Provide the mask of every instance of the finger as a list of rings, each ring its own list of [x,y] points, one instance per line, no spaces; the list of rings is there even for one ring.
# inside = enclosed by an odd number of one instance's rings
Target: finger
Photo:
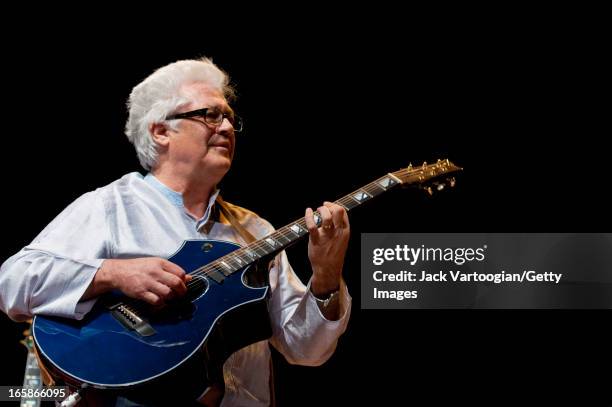
[[[149,291],[146,292],[142,294],[142,299],[146,302],[152,305],[159,305],[162,303],[160,298],[155,294]]]
[[[175,292],[176,294],[180,295],[184,295],[187,290],[186,286],[183,280],[176,276],[170,273],[164,272],[159,276],[157,281],[165,285]]]
[[[334,227],[331,211],[326,206],[322,206],[318,208],[318,212],[319,212],[322,220],[321,225],[321,226],[324,230],[328,231]]]
[[[314,213],[312,209],[311,208],[307,208],[305,212],[305,218],[306,226],[310,234],[310,238],[315,244],[318,240],[319,235],[318,234],[318,229],[316,224],[314,220]]]
[[[329,202],[324,202],[325,207],[329,209],[332,215],[333,224],[335,229],[340,229],[344,227],[344,215],[346,211],[342,206]]]
[[[162,302],[169,298],[171,298],[170,297],[172,293],[172,289],[164,284],[161,283],[156,281],[154,281],[150,283],[149,288],[148,290],[158,296]]]
[[[165,259],[161,259],[161,265],[164,270],[173,274],[183,280],[185,279],[186,273],[181,267],[176,264]]]

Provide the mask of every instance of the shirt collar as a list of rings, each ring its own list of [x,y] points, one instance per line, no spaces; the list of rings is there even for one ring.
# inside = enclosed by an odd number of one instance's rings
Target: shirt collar
[[[147,173],[144,179],[148,184],[160,192],[174,205],[184,209],[182,194],[169,188],[155,177],[152,173]],[[197,221],[197,227],[198,229],[207,222],[212,212],[213,207],[217,197],[220,192],[219,188],[215,190],[209,199],[207,207],[203,217]]]

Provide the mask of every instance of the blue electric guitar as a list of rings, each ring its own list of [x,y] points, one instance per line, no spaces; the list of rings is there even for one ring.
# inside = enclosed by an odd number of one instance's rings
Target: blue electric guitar
[[[115,293],[102,297],[82,321],[36,315],[33,324],[33,337],[43,363],[57,380],[75,388],[88,387],[147,403],[177,403],[193,401],[214,384],[223,383],[222,365],[232,353],[252,343],[269,338],[271,334],[267,305],[269,290],[267,283],[267,267],[257,273],[258,265],[308,234],[305,221],[301,218],[244,247],[227,241],[187,240],[169,260],[177,264],[194,277],[188,284],[188,294],[182,299],[161,309],[153,309],[143,303]],[[418,185],[430,193],[448,184],[454,186],[453,174],[461,169],[447,160],[439,160],[434,164],[407,168],[388,174],[341,198],[336,203],[350,210],[399,185]],[[315,212],[315,221],[320,224],[319,214]]]

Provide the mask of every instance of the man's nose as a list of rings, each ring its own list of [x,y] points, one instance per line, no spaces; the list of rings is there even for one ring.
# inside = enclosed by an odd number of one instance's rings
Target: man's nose
[[[233,132],[234,130],[234,128],[232,124],[227,117],[224,117],[221,123],[218,128],[218,131],[227,133],[228,132]]]

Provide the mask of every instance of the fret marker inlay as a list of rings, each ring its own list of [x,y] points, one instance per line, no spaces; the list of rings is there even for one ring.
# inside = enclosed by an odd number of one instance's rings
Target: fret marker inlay
[[[371,196],[365,192],[363,191],[359,191],[351,196],[355,199],[360,202],[364,201],[370,198]]]

